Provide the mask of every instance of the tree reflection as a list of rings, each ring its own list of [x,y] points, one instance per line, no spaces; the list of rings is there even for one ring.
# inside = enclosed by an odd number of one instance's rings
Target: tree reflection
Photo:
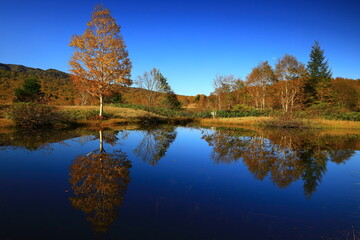
[[[237,162],[240,158],[257,179],[262,180],[268,176],[274,184],[281,188],[288,186],[293,182],[301,179],[303,183],[304,193],[308,198],[315,192],[327,168],[327,163],[331,161],[338,164],[342,163],[351,157],[355,153],[356,145],[358,141],[357,135],[343,136],[336,136],[322,135],[316,131],[294,131],[279,129],[263,130],[256,133],[241,129],[230,129],[225,128],[214,131],[204,131],[202,138],[208,142],[209,146],[213,146],[212,158],[216,164]]]
[[[161,128],[151,128],[143,130],[143,139],[134,151],[133,151],[137,158],[141,158],[143,162],[146,162],[152,166],[156,166],[163,156],[164,157],[168,149],[174,140],[176,139],[177,133],[174,126],[164,126]]]
[[[104,139],[110,144],[116,142],[116,134],[104,134],[101,130],[99,133],[99,149],[89,153],[84,156],[78,156],[74,161],[70,168],[70,181],[74,195],[70,200],[73,206],[85,212],[88,216],[87,218],[91,223],[95,232],[100,233],[106,232],[117,217],[117,211],[123,200],[127,186],[130,181],[130,175],[129,168],[132,166],[126,154],[119,150],[109,153],[106,152],[103,146]]]
[[[230,134],[226,131],[215,131],[203,130],[202,135],[202,139],[208,142],[209,146],[213,146],[213,151],[211,156],[215,163],[225,163],[229,164],[238,160],[243,154],[248,144],[249,139],[244,137],[240,142],[239,139],[239,133],[242,137],[253,133],[242,129],[234,134]]]
[[[40,149],[51,150],[50,143],[63,143],[63,141],[74,138],[89,134],[89,131],[83,130],[73,130],[65,129],[61,130],[51,129],[47,129],[45,130],[18,130],[7,133],[0,133],[0,150],[11,149],[25,149],[29,151],[35,151]]]
[[[42,149],[48,150],[52,150],[51,144],[54,143],[66,144],[65,141],[68,140],[82,144],[90,140],[97,139],[100,137],[94,134],[94,130],[80,129],[41,129],[39,130],[20,130],[12,131],[8,133],[0,133],[0,150],[13,149],[25,149],[30,151],[34,151]],[[102,133],[104,141],[114,146],[119,140],[119,135],[122,139],[126,138],[130,131],[113,131],[109,130]]]

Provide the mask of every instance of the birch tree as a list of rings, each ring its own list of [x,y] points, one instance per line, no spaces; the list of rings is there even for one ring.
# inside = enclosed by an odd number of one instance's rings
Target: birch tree
[[[224,109],[230,109],[236,99],[236,91],[243,87],[243,83],[240,78],[237,78],[233,75],[217,75],[214,80],[213,85],[215,89],[214,93],[216,97],[217,107],[217,109],[221,110]]]
[[[292,111],[295,103],[300,97],[303,90],[304,79],[307,74],[304,64],[298,62],[296,58],[293,56],[287,54],[278,60],[275,69],[276,75],[278,82],[276,87],[279,94],[281,105],[284,112],[288,112]]]
[[[99,117],[101,118],[103,114],[103,98],[111,93],[111,89],[114,84],[119,84],[125,86],[131,85],[130,75],[132,64],[129,58],[125,43],[120,33],[120,26],[116,24],[115,20],[110,14],[109,10],[101,6],[96,6],[91,19],[87,24],[87,28],[83,34],[73,36],[69,45],[74,48],[74,52],[70,60],[70,71],[72,74],[71,79],[78,88],[82,90],[86,90],[90,94],[99,98],[100,106]]]
[[[145,92],[145,96],[147,100],[148,106],[153,106],[154,104],[155,99],[159,94],[160,92],[165,93],[167,90],[168,84],[167,86],[166,80],[161,74],[159,69],[153,68],[148,72],[144,71],[143,75],[139,75],[137,78],[136,84],[141,88],[146,90]]]
[[[268,95],[268,86],[274,82],[275,81],[275,77],[274,72],[272,68],[267,61],[264,62],[260,62],[252,71],[247,77],[246,85],[248,86],[249,94],[252,95],[253,99],[255,102],[255,106],[264,109],[266,106],[266,99]]]

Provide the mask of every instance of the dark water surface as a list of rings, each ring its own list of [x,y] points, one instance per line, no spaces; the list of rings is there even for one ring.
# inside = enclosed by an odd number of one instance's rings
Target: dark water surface
[[[256,130],[217,128],[191,128],[166,126],[161,128],[115,131],[111,130],[95,131],[83,130],[36,132],[20,132],[0,133],[0,239],[358,239],[360,230],[360,134],[353,133],[283,130]]]

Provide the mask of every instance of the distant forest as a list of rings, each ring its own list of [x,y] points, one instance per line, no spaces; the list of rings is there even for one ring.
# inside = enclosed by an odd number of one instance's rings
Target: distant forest
[[[350,79],[338,77],[332,78],[326,83],[320,83],[316,86],[309,86],[309,76],[305,74],[306,68],[304,64],[300,63],[291,54],[279,59],[275,67],[271,67],[267,61],[259,63],[244,80],[231,75],[225,76],[217,75],[213,81],[214,91],[208,96],[201,94],[194,96],[175,95],[181,103],[183,108],[194,111],[213,110],[240,110],[244,108],[252,108],[278,110],[284,109],[301,110],[316,105],[325,105],[340,108],[346,111],[360,111],[360,79]],[[15,89],[20,88],[27,78],[36,78],[41,86],[41,90],[45,95],[46,102],[51,105],[98,105],[98,99],[90,96],[88,93],[77,90],[69,78],[69,74],[53,69],[44,70],[11,64],[0,64],[0,104],[12,104],[15,99]],[[125,103],[143,105],[148,105],[146,95],[149,90],[133,87],[118,87],[113,89],[113,94],[106,99],[106,103]],[[163,100],[164,94],[155,92],[155,100],[152,106],[164,107]],[[286,69],[289,65],[293,72],[290,72]]]

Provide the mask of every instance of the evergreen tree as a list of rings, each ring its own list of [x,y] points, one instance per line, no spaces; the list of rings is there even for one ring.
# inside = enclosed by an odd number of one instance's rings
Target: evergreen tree
[[[307,101],[309,103],[323,102],[327,102],[331,99],[332,95],[331,90],[331,82],[332,74],[329,68],[327,59],[325,61],[324,51],[320,47],[319,42],[315,41],[310,54],[310,60],[307,66],[309,77],[308,81],[306,85]]]
[[[164,105],[168,108],[173,109],[177,109],[181,108],[181,102],[179,102],[176,95],[172,89],[167,81],[167,77],[166,79],[159,71],[158,76],[158,77],[161,87],[161,92],[163,92],[165,93],[165,97],[163,101]]]
[[[45,94],[41,92],[41,86],[39,82],[36,78],[28,77],[30,78],[25,79],[22,88],[19,88],[15,89],[15,101],[18,102],[37,102],[41,100],[41,99],[44,95]]]

